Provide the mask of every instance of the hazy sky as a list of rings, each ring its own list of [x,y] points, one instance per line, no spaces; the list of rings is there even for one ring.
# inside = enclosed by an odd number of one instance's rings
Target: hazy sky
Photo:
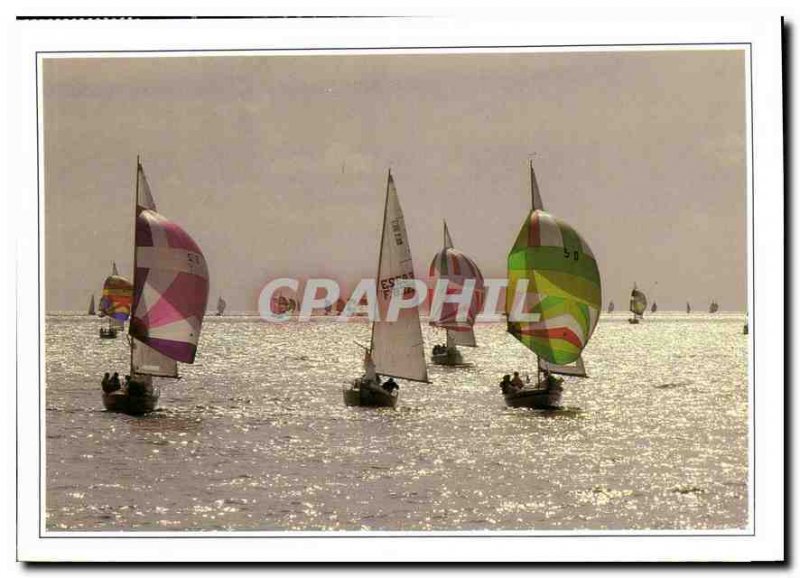
[[[611,299],[624,309],[634,280],[664,309],[683,309],[687,300],[700,310],[716,297],[722,310],[744,310],[746,303],[746,119],[743,51],[679,51],[652,52],[287,56],[275,55],[47,60],[43,66],[46,272],[46,310],[83,310],[116,261],[123,275],[131,275],[133,207],[136,155],[140,153],[159,211],[183,226],[203,249],[211,273],[210,304],[222,293],[231,310],[256,310],[260,288],[274,276],[325,276],[348,281],[375,274],[387,169],[391,166],[404,211],[418,278],[426,278],[429,261],[442,244],[442,218],[446,218],[456,247],[474,258],[487,277],[504,277],[507,254],[530,207],[528,160],[532,152],[546,210],[574,226],[591,245],[601,270],[604,305]]]

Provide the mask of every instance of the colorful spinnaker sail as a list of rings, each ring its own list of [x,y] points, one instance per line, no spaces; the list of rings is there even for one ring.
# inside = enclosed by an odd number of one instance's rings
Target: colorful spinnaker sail
[[[508,256],[508,287],[506,297],[506,311],[508,315],[508,331],[545,362],[557,365],[567,365],[576,361],[589,340],[597,323],[602,300],[600,275],[591,248],[574,228],[544,211],[534,171],[531,164],[531,182],[533,209],[526,218]],[[513,319],[517,313],[529,314],[534,320]],[[518,305],[514,299],[518,293],[522,298]]]
[[[413,293],[414,289],[400,286],[400,281],[414,279],[412,256],[402,211],[392,175],[390,171],[388,176],[377,280],[377,306],[379,319],[372,323],[371,353],[377,374],[417,381],[427,382],[427,372],[418,307],[400,309],[397,321],[388,321],[387,316],[393,293],[400,291]]]
[[[105,280],[101,299],[99,303],[99,311],[101,316],[106,316],[122,323],[124,323],[130,316],[133,297],[133,285],[127,278],[120,276],[115,263],[112,264],[112,274]]]
[[[142,166],[137,162],[137,185],[134,288],[132,313],[129,331],[132,338],[132,372],[141,374],[177,377],[177,362],[193,364],[208,299],[209,277],[205,259],[199,247],[187,232],[178,225],[158,213]]]
[[[444,226],[444,248],[434,256],[429,268],[429,291],[431,295],[431,304],[437,284],[440,280],[446,282],[446,295],[461,295],[466,285],[472,285],[473,289],[470,304],[463,319],[458,319],[459,303],[443,303],[440,312],[432,312],[431,326],[447,329],[448,344],[476,347],[473,329],[475,319],[482,307],[484,294],[484,284],[483,277],[476,263],[470,258],[454,248],[447,226],[445,221]]]
[[[644,293],[637,288],[635,283],[631,294],[630,305],[630,311],[636,316],[641,317],[647,308],[647,299]]]

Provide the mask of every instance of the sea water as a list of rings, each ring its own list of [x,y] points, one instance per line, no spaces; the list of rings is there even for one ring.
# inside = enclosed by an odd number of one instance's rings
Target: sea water
[[[45,528],[52,531],[185,530],[553,530],[736,529],[748,523],[748,357],[743,315],[658,314],[632,326],[624,314],[602,316],[584,356],[590,379],[565,378],[562,411],[548,412],[505,408],[498,384],[504,372],[535,372],[535,358],[498,323],[477,326],[478,349],[462,348],[468,368],[429,367],[430,384],[401,382],[400,400],[396,409],[351,408],[343,404],[342,387],[361,373],[362,344],[369,342],[370,326],[364,321],[339,322],[323,318],[304,323],[271,324],[252,317],[208,317],[205,322],[195,365],[181,365],[181,380],[163,380],[160,410],[140,418],[103,411],[100,383],[104,371],[128,372],[129,356],[125,335],[101,341],[97,334],[102,321],[88,316],[47,316],[45,326],[44,432],[42,438],[46,459]],[[426,352],[444,339],[442,332],[425,325]]]

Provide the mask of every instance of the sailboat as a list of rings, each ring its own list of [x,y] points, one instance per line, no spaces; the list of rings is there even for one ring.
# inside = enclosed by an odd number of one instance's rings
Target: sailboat
[[[643,313],[645,312],[647,305],[647,300],[645,294],[637,288],[636,283],[634,283],[634,287],[631,294],[630,305],[630,310],[633,314],[633,317],[629,319],[629,322],[633,324],[638,324],[643,318]]]
[[[749,333],[749,317],[750,316],[746,315],[745,324],[744,322],[743,329],[743,333],[744,335],[748,335]]]
[[[712,300],[712,301],[709,307],[709,313],[713,313],[712,314],[717,312],[719,308],[719,306],[716,300]]]
[[[218,298],[216,312],[216,316],[222,316],[224,313],[227,304],[225,300],[220,296]]]
[[[545,212],[533,167],[531,162],[532,209],[524,222],[508,256],[508,290],[506,294],[507,331],[537,355],[537,380],[535,385],[510,382],[505,377],[501,385],[507,406],[543,409],[552,409],[560,407],[563,379],[552,374],[587,377],[581,354],[592,334],[599,318],[602,300],[599,270],[590,247],[577,231],[566,223]],[[522,310],[538,320],[515,320]],[[523,293],[518,284],[527,285]]]
[[[130,375],[123,386],[115,391],[107,391],[104,383],[103,402],[107,410],[137,415],[153,411],[157,406],[160,390],[153,382],[154,377],[178,379],[178,362],[190,364],[194,362],[203,319],[208,301],[209,276],[205,259],[200,249],[188,233],[175,223],[158,213],[142,166],[137,158],[136,181],[133,298],[129,328]]]
[[[689,314],[691,313],[691,307],[689,302],[687,302],[686,305],[686,313]]]
[[[91,296],[87,314],[88,315],[92,316],[96,314],[95,307],[95,298],[93,293]]]
[[[438,319],[429,322],[432,326],[444,329],[446,334],[446,345],[435,345],[431,359],[434,364],[452,366],[464,365],[463,358],[457,346],[477,347],[473,327],[476,316],[481,308],[483,300],[483,277],[476,263],[469,257],[454,249],[452,240],[445,221],[444,226],[444,242],[443,249],[433,257],[429,270],[429,285],[432,293],[435,289],[439,280],[447,281],[446,294],[461,294],[466,282],[475,282],[471,302],[464,320],[460,322],[457,317],[459,307],[458,303],[444,303]]]
[[[394,407],[398,401],[399,390],[390,386],[395,378],[428,383],[428,379],[418,307],[401,309],[395,322],[385,320],[397,279],[414,279],[412,256],[402,211],[392,175],[390,170],[388,176],[378,263],[377,286],[377,311],[379,319],[372,322],[371,340],[369,348],[365,348],[364,364],[365,374],[343,389],[344,403],[349,406]],[[392,378],[382,386],[379,375]]]
[[[271,302],[271,309],[273,313],[277,315],[292,314],[297,308],[297,301],[293,298],[287,297],[283,294],[273,295]]]
[[[651,306],[651,313],[656,313],[658,309],[657,303],[654,301]]]
[[[615,305],[613,300],[611,301],[610,301],[607,309],[607,313],[612,314],[615,309]]]
[[[120,276],[115,261],[112,265],[112,272],[105,280],[101,299],[99,303],[99,315],[108,319],[107,327],[100,327],[99,338],[116,338],[119,331],[123,330],[125,321],[129,319],[133,295],[133,285],[127,278]]]

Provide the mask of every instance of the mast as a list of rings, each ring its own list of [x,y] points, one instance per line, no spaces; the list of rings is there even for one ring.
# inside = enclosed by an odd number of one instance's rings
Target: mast
[[[534,169],[532,164],[532,160],[529,161],[531,188],[532,211],[543,210],[544,209]],[[537,382],[539,381],[539,377],[541,370],[540,358],[536,353],[537,361]]]
[[[135,190],[133,202],[134,207],[133,216],[134,216],[133,223],[133,282],[134,292],[136,286],[137,266],[136,251],[136,232],[139,184],[140,157],[137,153],[135,176]],[[129,336],[130,366],[130,374],[132,380],[134,375],[133,348],[133,336],[130,335],[132,323],[129,323]],[[131,322],[135,312],[131,309]]]
[[[532,210],[544,210],[544,209],[534,169],[532,165],[532,161],[533,160],[529,161],[530,165],[531,190],[532,202]]]
[[[376,291],[377,289],[377,285],[380,281],[380,274],[382,262],[382,255],[386,224],[386,220],[388,208],[389,189],[389,185],[392,179],[391,168],[389,168],[388,173],[385,198],[384,209],[381,231],[381,238],[379,246],[379,255],[376,279]],[[370,347],[369,351],[372,352],[374,343],[375,321],[373,319],[371,331]]]

